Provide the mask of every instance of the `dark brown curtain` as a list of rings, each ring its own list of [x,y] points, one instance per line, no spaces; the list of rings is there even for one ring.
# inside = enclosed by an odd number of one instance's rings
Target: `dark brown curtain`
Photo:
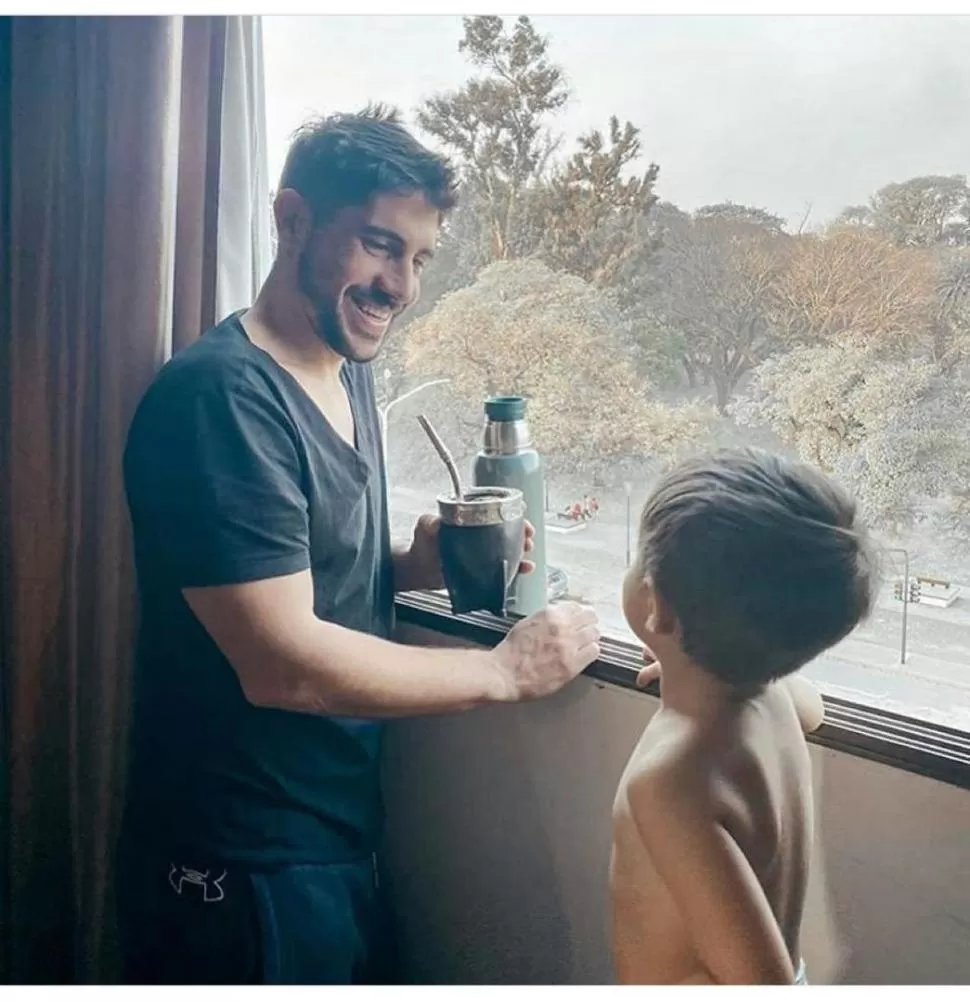
[[[0,789],[0,981],[42,983],[111,980],[113,968],[112,854],[122,795],[136,606],[120,464],[127,424],[142,392],[170,351],[198,335],[214,316],[220,106],[226,18],[63,18],[3,18],[0,34],[0,575],[0,708],[3,785]]]

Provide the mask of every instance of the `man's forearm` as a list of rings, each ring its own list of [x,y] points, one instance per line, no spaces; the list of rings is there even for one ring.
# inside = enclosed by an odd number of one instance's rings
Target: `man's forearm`
[[[317,618],[313,609],[314,587],[309,569],[289,575],[237,584],[183,589],[183,594],[191,610],[238,675],[244,697],[255,706],[329,715],[394,717],[458,711],[485,704],[536,698],[556,691],[598,656],[598,630],[594,613],[571,603],[524,620],[493,650],[460,648],[444,649],[401,645]]]
[[[417,647],[398,644],[318,620],[299,638],[276,653],[276,683],[254,701],[281,709],[334,715],[392,717],[454,712],[505,700],[512,696],[491,651]]]
[[[409,647],[316,618],[313,611],[313,585],[309,570],[294,575],[237,585],[184,590],[188,604],[237,673],[246,699],[255,705],[302,712],[352,716],[390,717],[450,712],[518,697],[498,651]]]

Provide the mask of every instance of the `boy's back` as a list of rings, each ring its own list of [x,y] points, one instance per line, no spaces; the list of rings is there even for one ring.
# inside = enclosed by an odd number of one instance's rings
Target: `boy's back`
[[[847,634],[871,609],[876,579],[874,555],[851,498],[814,469],[754,450],[733,450],[684,463],[663,477],[642,510],[636,561],[624,579],[623,606],[627,622],[657,660],[646,674],[662,675],[661,708],[651,720],[622,777],[614,804],[611,880],[615,966],[621,982],[671,983],[788,984],[805,981],[798,938],[807,889],[813,829],[812,776],[804,734],[820,725],[824,711],[817,691],[793,673]]]
[[[662,707],[649,723],[623,774],[614,804],[611,873],[614,950],[617,973],[623,983],[712,983],[712,971],[720,983],[788,982],[800,966],[799,929],[806,892],[813,826],[811,771],[803,729],[787,684],[779,681],[756,698],[699,720]],[[771,943],[773,951],[749,949],[758,941]]]

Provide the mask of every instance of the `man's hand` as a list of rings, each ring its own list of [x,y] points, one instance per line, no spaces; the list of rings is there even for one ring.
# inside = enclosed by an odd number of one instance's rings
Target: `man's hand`
[[[437,590],[445,587],[441,563],[439,536],[441,521],[439,517],[427,514],[421,516],[416,524],[409,549],[395,553],[395,590],[399,592],[418,590]],[[535,530],[532,524],[525,521],[525,554],[533,551]],[[518,573],[532,573],[536,566],[530,559],[523,559]]]
[[[516,624],[493,652],[505,700],[512,701],[535,699],[554,693],[578,675],[599,656],[599,628],[596,612],[570,601],[551,606]]]

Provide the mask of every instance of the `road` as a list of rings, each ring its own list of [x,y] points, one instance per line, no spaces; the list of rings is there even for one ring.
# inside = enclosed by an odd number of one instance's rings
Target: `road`
[[[954,727],[970,730],[970,586],[950,609],[943,610],[916,605],[908,606],[907,663],[900,664],[902,606],[885,587],[872,617],[841,643],[807,666],[804,672],[827,693]],[[567,534],[547,533],[547,562],[563,569],[570,578],[570,594],[595,608],[604,627],[612,635],[634,640],[623,619],[617,599],[626,563],[626,525],[597,520],[581,531]],[[418,514],[433,510],[436,488],[423,490],[395,486],[391,491],[392,534],[406,538]]]

